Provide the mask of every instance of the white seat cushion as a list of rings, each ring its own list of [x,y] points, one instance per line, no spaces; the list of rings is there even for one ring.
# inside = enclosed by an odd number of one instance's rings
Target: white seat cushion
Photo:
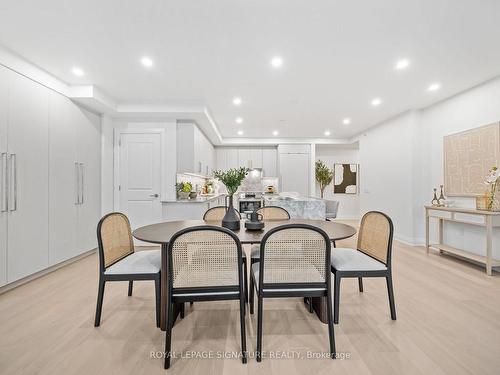
[[[343,248],[332,248],[331,253],[331,266],[338,271],[370,271],[387,270],[386,265],[363,253],[355,249]]]
[[[251,248],[251,258],[254,259],[260,259],[260,245],[258,244],[253,244]]]
[[[135,252],[107,268],[105,274],[109,275],[128,274],[149,274],[158,273],[161,268],[161,254],[160,250],[149,250],[145,251],[141,251]]]

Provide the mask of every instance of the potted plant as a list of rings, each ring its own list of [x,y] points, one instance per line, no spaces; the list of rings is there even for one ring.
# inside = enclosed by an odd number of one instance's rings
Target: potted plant
[[[232,230],[238,230],[240,227],[240,218],[237,214],[234,209],[233,202],[233,195],[235,194],[242,182],[248,174],[249,170],[250,169],[242,167],[240,168],[236,168],[230,169],[226,171],[216,170],[214,173],[214,177],[221,181],[225,186],[227,190],[229,198],[229,206],[224,217],[222,221],[222,226]]]
[[[332,182],[333,176],[333,171],[326,166],[321,160],[317,160],[315,164],[315,174],[316,180],[319,184],[320,188],[320,195],[322,199],[323,197],[325,188]]]
[[[191,191],[192,189],[192,184],[189,182],[184,182],[180,181],[182,182],[176,183],[176,189],[179,199],[188,199]]]

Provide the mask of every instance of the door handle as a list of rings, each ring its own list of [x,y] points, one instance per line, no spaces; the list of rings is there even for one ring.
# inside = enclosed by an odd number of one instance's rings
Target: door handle
[[[150,197],[157,198],[159,197],[159,194],[151,194]]]
[[[14,203],[12,205],[8,205],[9,207],[9,211],[16,211],[17,209],[17,158],[16,154],[12,153],[10,155],[10,166],[9,173],[10,171],[9,180],[9,186],[11,182],[13,184],[12,189],[13,199]],[[11,190],[9,187],[9,203],[10,201]]]
[[[84,164],[82,163],[80,163],[80,171],[81,177],[80,177],[81,195],[80,204],[84,204]]]
[[[0,197],[1,199],[1,208],[0,212],[6,212],[8,209],[8,194],[7,161],[7,152],[2,152],[0,156],[1,156],[0,165],[1,163],[1,172],[0,176],[1,180],[1,187],[0,185],[1,193]]]
[[[74,189],[75,195],[75,205],[79,205],[80,203],[80,192],[79,194],[80,186],[80,181],[79,166],[78,162],[75,162],[74,164],[75,170],[74,168],[75,178],[75,185]]]

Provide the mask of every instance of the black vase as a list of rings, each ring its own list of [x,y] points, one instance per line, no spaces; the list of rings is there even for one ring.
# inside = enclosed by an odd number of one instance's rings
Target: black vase
[[[226,212],[225,216],[223,218],[222,222],[222,226],[228,229],[233,230],[239,230],[240,228],[240,218],[238,214],[235,210],[233,204],[233,197],[231,194],[229,197],[229,205]]]

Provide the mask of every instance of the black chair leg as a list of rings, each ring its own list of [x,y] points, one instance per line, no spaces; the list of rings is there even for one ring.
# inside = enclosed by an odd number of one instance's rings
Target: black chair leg
[[[340,286],[341,278],[336,272],[334,279],[334,323],[338,325],[339,317],[339,310],[340,290]]]
[[[157,327],[160,327],[160,317],[161,311],[160,307],[161,303],[161,287],[160,276],[158,276],[155,280],[155,290],[156,310],[156,323]]]
[[[262,348],[263,320],[263,297],[258,294],[258,315],[257,336],[257,347],[256,358],[257,362],[261,362],[262,358],[261,356],[262,352]]]
[[[246,311],[245,310],[246,306],[245,297],[242,293],[243,291],[241,287],[240,288],[240,321],[241,337],[242,359],[242,363],[247,363],[246,337],[245,316]]]
[[[173,320],[173,304],[169,297],[167,302],[168,308],[168,313],[166,330],[165,349],[165,355],[164,368],[167,369],[170,367],[171,357],[171,340]]]
[[[105,281],[100,278],[99,280],[98,293],[96,309],[95,320],[94,326],[96,327],[100,326],[100,322],[102,309],[104,292],[105,288]]]
[[[192,301],[190,301],[190,305],[193,305],[195,303]]]
[[[250,310],[250,314],[254,314],[254,284],[253,279],[254,278],[250,277],[250,283],[249,298]]]
[[[313,307],[313,301],[312,297],[307,297],[307,300],[309,313],[313,313],[314,312]]]
[[[128,289],[128,296],[132,296],[133,286],[133,281],[131,280],[129,280]]]
[[[248,285],[248,280],[247,269],[247,265],[246,258],[244,258],[243,265],[244,271],[243,269],[244,281],[244,286],[245,302],[248,302],[248,292],[249,294]]]
[[[363,288],[363,281],[362,277],[358,277],[358,280],[359,292],[363,292],[364,291]]]
[[[184,319],[185,315],[185,303],[181,303],[180,306],[180,318],[183,319]]]
[[[331,288],[330,288],[327,293],[327,305],[328,325],[329,339],[331,360],[336,358],[335,338],[334,333],[333,313],[332,310],[332,301]]]
[[[396,320],[396,312],[394,295],[392,279],[392,275],[389,274],[386,278],[387,288],[390,307],[391,317],[392,320]]]

